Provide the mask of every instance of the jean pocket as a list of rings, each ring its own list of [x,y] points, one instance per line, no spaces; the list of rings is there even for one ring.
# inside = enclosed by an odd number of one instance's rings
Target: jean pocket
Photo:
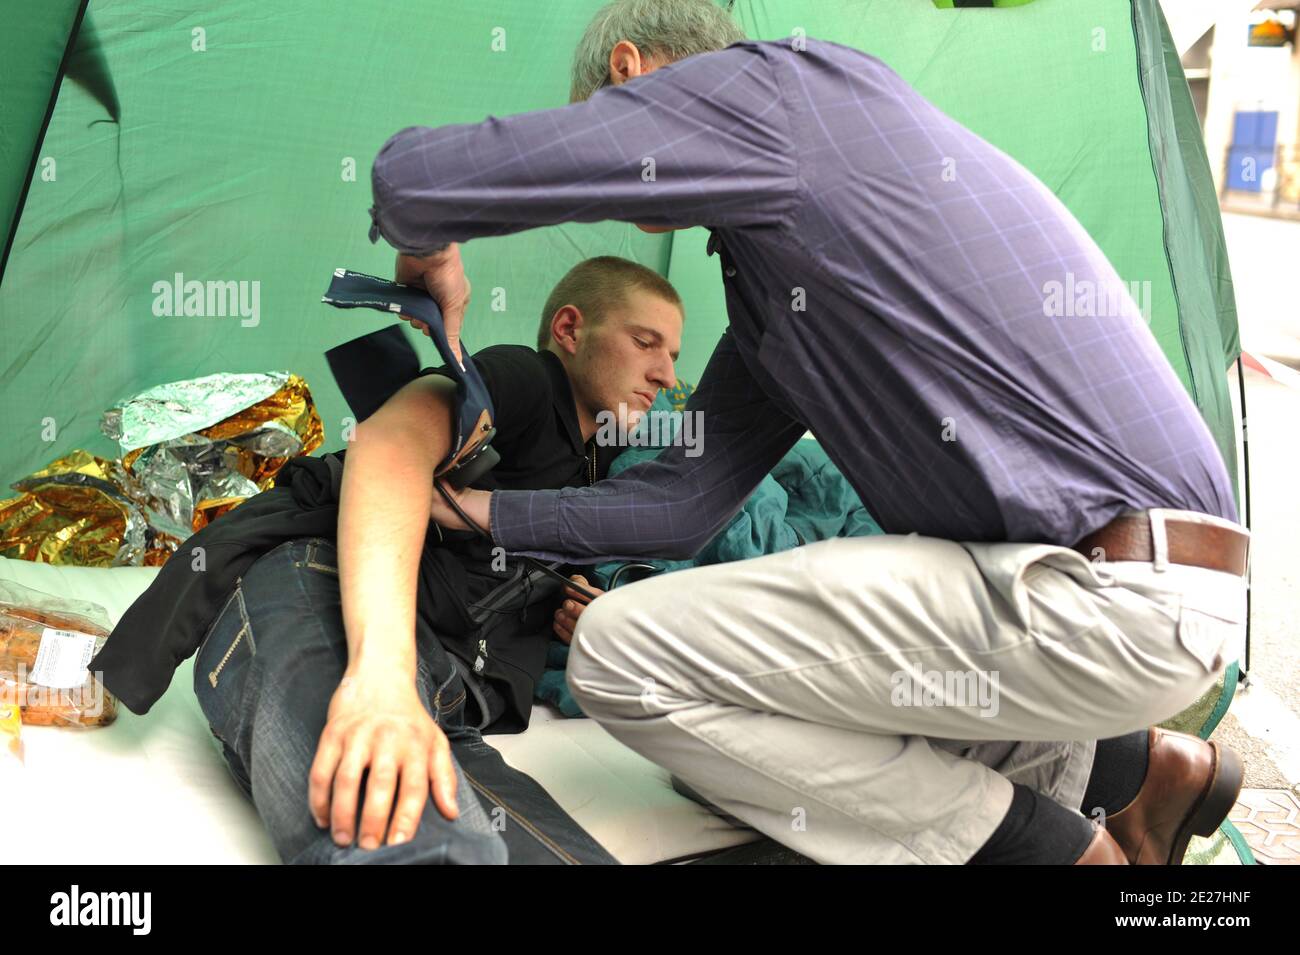
[[[461,721],[460,717],[467,697],[465,686],[458,670],[453,665],[449,674],[444,677],[432,670],[424,660],[418,664],[417,673],[423,686],[429,687],[432,691],[429,697],[429,709],[436,724],[444,730],[450,726],[459,725]]]
[[[337,547],[333,542],[323,538],[311,538],[307,540],[303,559],[295,562],[296,566],[308,568],[315,571],[337,577],[339,573],[338,566]]]
[[[243,669],[256,653],[256,644],[246,607],[241,578],[236,581],[235,588],[202,644],[196,656],[195,671],[213,690],[218,689],[223,681],[230,681]]]

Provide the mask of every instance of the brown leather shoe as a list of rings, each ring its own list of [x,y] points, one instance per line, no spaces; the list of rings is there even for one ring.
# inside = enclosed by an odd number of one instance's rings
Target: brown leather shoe
[[[1135,799],[1120,812],[1107,816],[1105,826],[1133,864],[1180,865],[1192,835],[1212,836],[1232,808],[1243,784],[1243,767],[1239,755],[1229,747],[1153,726],[1149,731],[1149,763],[1146,777]]]
[[[1122,865],[1128,865],[1129,861],[1124,851],[1105,828],[1098,827],[1095,836],[1087,849],[1073,865],[1095,865],[1099,864]]]

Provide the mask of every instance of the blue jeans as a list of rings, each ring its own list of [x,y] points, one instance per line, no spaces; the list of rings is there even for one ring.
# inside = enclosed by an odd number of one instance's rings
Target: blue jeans
[[[422,703],[449,739],[457,776],[458,819],[446,820],[429,799],[414,835],[407,843],[370,850],[336,846],[328,830],[316,827],[308,807],[308,775],[331,701],[348,663],[334,541],[303,537],[283,543],[259,558],[239,581],[209,629],[195,657],[194,691],[236,781],[253,801],[284,863],[399,864],[607,863],[616,861],[567,815],[533,779],[511,768],[464,718],[466,689],[460,672],[427,624],[417,622],[417,689]]]

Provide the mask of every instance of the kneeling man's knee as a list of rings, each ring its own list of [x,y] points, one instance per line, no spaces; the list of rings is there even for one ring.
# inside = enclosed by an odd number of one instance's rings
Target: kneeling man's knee
[[[601,596],[582,612],[575,627],[567,665],[566,679],[575,699],[590,717],[636,698],[641,693],[641,683],[629,662],[635,655],[629,655],[630,644],[636,639],[628,624],[625,600],[612,592]]]

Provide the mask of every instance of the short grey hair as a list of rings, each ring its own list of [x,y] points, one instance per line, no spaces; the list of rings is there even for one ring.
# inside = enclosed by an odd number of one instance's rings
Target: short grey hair
[[[621,40],[631,41],[644,55],[664,57],[673,62],[694,54],[719,50],[747,37],[728,13],[710,0],[615,0],[599,10],[588,26],[576,49],[573,63],[570,103],[584,101],[609,82],[609,60],[612,49]]]

